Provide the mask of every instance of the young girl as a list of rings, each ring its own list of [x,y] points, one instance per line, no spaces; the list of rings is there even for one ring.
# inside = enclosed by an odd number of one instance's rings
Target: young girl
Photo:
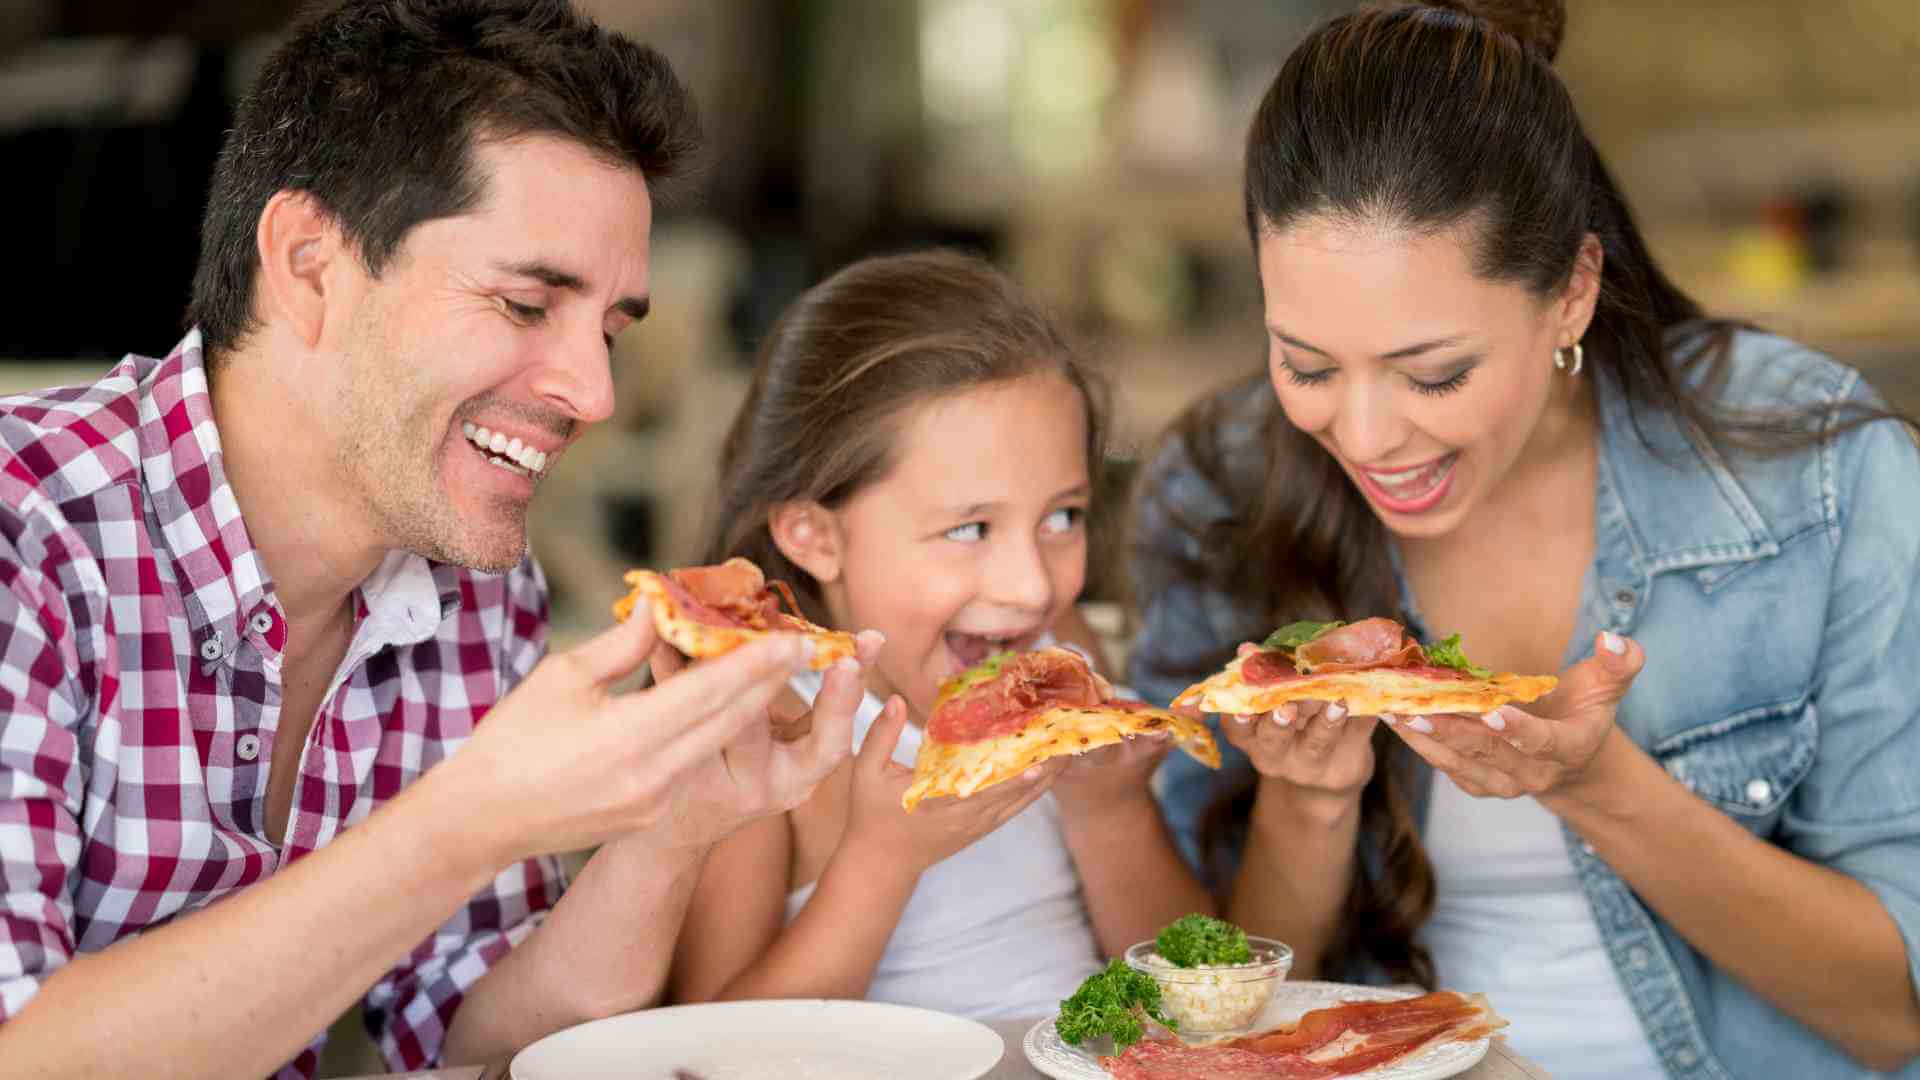
[[[1102,960],[1210,901],[1176,853],[1147,784],[1166,742],[1142,738],[1080,758],[1056,759],[967,799],[929,799],[908,815],[900,803],[939,682],[1002,649],[1026,650],[1062,639],[1097,655],[1097,644],[1073,610],[1086,571],[1086,518],[1102,441],[1096,378],[1010,279],[977,258],[940,252],[865,259],[806,292],[773,329],[723,451],[716,533],[705,561],[743,554],[791,585],[808,617],[835,628],[880,630],[885,636],[854,731],[859,753],[800,807],[737,832],[710,855],[674,959],[672,990],[678,1001],[778,997],[870,998],[986,1018],[1049,1014]],[[795,681],[795,695],[811,701],[819,677]]]

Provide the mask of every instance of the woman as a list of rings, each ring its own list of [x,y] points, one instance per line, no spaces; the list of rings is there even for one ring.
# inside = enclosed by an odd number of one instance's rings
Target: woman
[[[1204,400],[1176,429],[1145,473],[1133,555],[1144,620],[1131,677],[1163,701],[1281,622],[1393,615],[1424,641],[1459,632],[1477,664],[1526,673],[1561,670],[1562,687],[1545,701],[1480,717],[1347,717],[1337,705],[1223,722],[1242,758],[1238,793],[1177,763],[1166,767],[1167,812],[1187,842],[1238,872],[1224,883],[1232,919],[1297,946],[1297,976],[1437,982],[1490,994],[1518,1048],[1560,1076],[1835,1076],[1877,1069],[1919,1076],[1920,848],[1920,714],[1904,671],[1920,644],[1920,462],[1909,431],[1852,371],[1781,339],[1708,318],[1656,266],[1550,65],[1565,14],[1557,3],[1376,10],[1332,20],[1295,49],[1266,95],[1248,137],[1245,195],[1269,325],[1268,376]]]

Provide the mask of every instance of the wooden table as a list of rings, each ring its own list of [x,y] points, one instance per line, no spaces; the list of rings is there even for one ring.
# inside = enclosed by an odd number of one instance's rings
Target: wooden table
[[[1000,1035],[1005,1045],[1001,1061],[981,1080],[1046,1080],[1045,1076],[1029,1063],[1022,1048],[1022,1042],[1027,1032],[1039,1018],[987,1022],[987,1026]],[[1459,1076],[1460,1080],[1549,1080],[1548,1074],[1538,1066],[1513,1053],[1496,1041],[1482,1061]],[[483,1071],[479,1066],[420,1072],[361,1077],[352,1080],[483,1080]],[[495,1074],[484,1080],[503,1080]]]

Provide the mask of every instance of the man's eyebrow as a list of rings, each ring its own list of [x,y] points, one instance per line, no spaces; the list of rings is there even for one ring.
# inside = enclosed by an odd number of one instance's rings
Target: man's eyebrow
[[[538,261],[495,264],[498,268],[514,275],[533,279],[549,287],[579,293],[588,292],[588,284],[580,275]],[[620,298],[614,306],[635,322],[645,318],[650,309],[650,298],[633,296]]]

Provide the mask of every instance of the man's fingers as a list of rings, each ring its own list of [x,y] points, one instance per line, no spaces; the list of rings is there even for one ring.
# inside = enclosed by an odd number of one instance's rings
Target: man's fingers
[[[657,643],[657,637],[649,605],[643,598],[635,606],[629,618],[613,625],[563,655],[583,673],[593,686],[603,686],[617,681],[637,671]]]
[[[671,678],[687,667],[688,659],[676,649],[660,640],[651,651],[648,658],[648,663],[654,682],[659,683]]]

